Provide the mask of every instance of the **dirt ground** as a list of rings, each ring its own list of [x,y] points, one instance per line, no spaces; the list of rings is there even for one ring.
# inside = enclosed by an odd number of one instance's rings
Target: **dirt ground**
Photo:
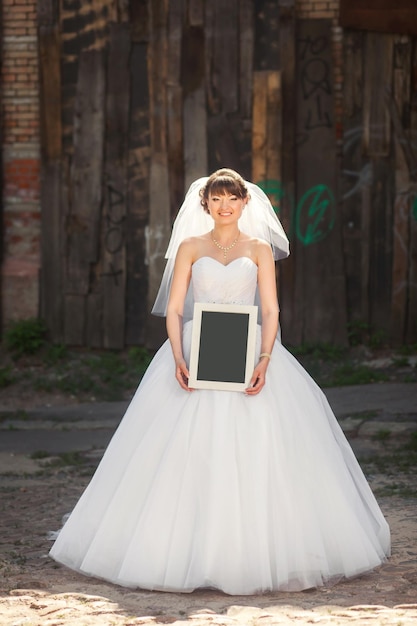
[[[1,505],[0,528],[0,626],[123,625],[150,624],[229,625],[268,626],[278,624],[369,624],[406,626],[417,623],[417,498],[396,496],[382,497],[378,499],[392,529],[393,551],[391,559],[378,570],[353,580],[341,582],[332,587],[298,593],[271,593],[254,596],[233,597],[214,591],[207,590],[186,594],[163,593],[124,589],[98,580],[84,577],[57,564],[47,557],[51,542],[48,538],[48,531],[59,528],[64,514],[70,510],[87,484],[100,452],[86,458],[82,465],[55,466],[52,461],[17,458],[8,475],[2,474],[0,484]],[[389,485],[396,477],[374,474],[370,480],[374,490]]]
[[[77,574],[53,562],[47,555],[51,542],[47,538],[48,530],[59,528],[62,516],[76,501],[88,481],[88,477],[71,468],[57,471],[48,471],[43,477],[4,477],[2,482],[0,527],[1,547],[0,577],[2,593],[0,599],[0,624],[6,626],[28,625],[32,626],[89,625],[183,624],[204,625],[266,625],[295,623],[304,624],[369,624],[405,626],[417,623],[417,500],[395,497],[379,499],[391,526],[393,538],[393,557],[376,571],[354,580],[342,582],[332,587],[293,594],[273,593],[255,596],[231,597],[215,591],[197,591],[191,594],[178,594],[128,590]]]
[[[202,590],[187,594],[165,593],[126,589],[97,580],[84,577],[57,564],[47,556],[51,543],[47,532],[60,528],[63,514],[71,510],[84,489],[103,451],[94,450],[67,464],[51,459],[34,459],[24,455],[10,455],[7,471],[0,472],[0,626],[123,625],[148,625],[169,624],[195,626],[223,625],[268,626],[283,624],[316,624],[415,626],[417,622],[417,502],[415,473],[393,472],[391,468],[372,466],[367,472],[372,488],[379,492],[378,499],[392,529],[392,558],[378,570],[356,579],[341,582],[335,586],[298,593],[270,593],[261,595],[233,597],[213,590]],[[48,404],[70,404],[68,397],[48,395]],[[370,440],[365,446],[386,445],[380,435],[380,441]],[[45,402],[43,396],[37,399],[40,404]]]

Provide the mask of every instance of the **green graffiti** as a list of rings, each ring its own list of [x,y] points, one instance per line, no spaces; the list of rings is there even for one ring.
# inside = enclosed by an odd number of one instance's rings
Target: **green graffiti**
[[[281,202],[285,195],[285,192],[280,181],[272,179],[268,179],[257,183],[257,184],[265,193],[269,198],[273,207],[274,211],[278,214],[280,213],[280,208]]]
[[[266,193],[270,200],[275,212],[279,214],[283,198],[287,198],[290,204],[292,216],[291,223],[296,235],[300,242],[306,246],[319,242],[327,236],[333,228],[335,220],[335,199],[331,190],[327,185],[321,184],[315,185],[305,192],[299,201],[294,212],[294,200],[292,196],[288,197],[281,182],[273,179],[262,180],[256,184]],[[414,206],[414,213],[416,216],[417,210],[417,197]]]
[[[417,195],[416,198],[414,200],[412,210],[414,219],[417,220]]]
[[[310,189],[302,196],[297,205],[295,218],[295,222],[297,238],[306,246],[316,243],[324,238],[333,229],[335,218],[335,199],[333,194],[329,187],[323,184],[318,184]]]

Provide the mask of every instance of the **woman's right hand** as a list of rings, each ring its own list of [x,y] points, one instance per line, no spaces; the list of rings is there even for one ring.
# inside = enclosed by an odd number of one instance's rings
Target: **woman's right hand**
[[[188,385],[189,373],[185,360],[183,358],[176,361],[176,368],[175,375],[178,382],[183,389],[187,391],[193,391]]]

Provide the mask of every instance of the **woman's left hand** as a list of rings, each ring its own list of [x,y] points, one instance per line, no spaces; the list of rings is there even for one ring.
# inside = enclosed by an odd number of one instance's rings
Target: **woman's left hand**
[[[262,357],[258,362],[254,370],[249,387],[244,391],[248,395],[254,395],[258,394],[265,385],[266,375],[266,371],[269,365],[269,361],[266,357]]]

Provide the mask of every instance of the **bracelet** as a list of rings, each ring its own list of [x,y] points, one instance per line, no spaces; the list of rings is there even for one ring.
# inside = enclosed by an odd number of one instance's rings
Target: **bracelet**
[[[259,358],[265,357],[269,359],[271,359],[271,355],[272,354],[268,353],[265,352],[260,354]]]

